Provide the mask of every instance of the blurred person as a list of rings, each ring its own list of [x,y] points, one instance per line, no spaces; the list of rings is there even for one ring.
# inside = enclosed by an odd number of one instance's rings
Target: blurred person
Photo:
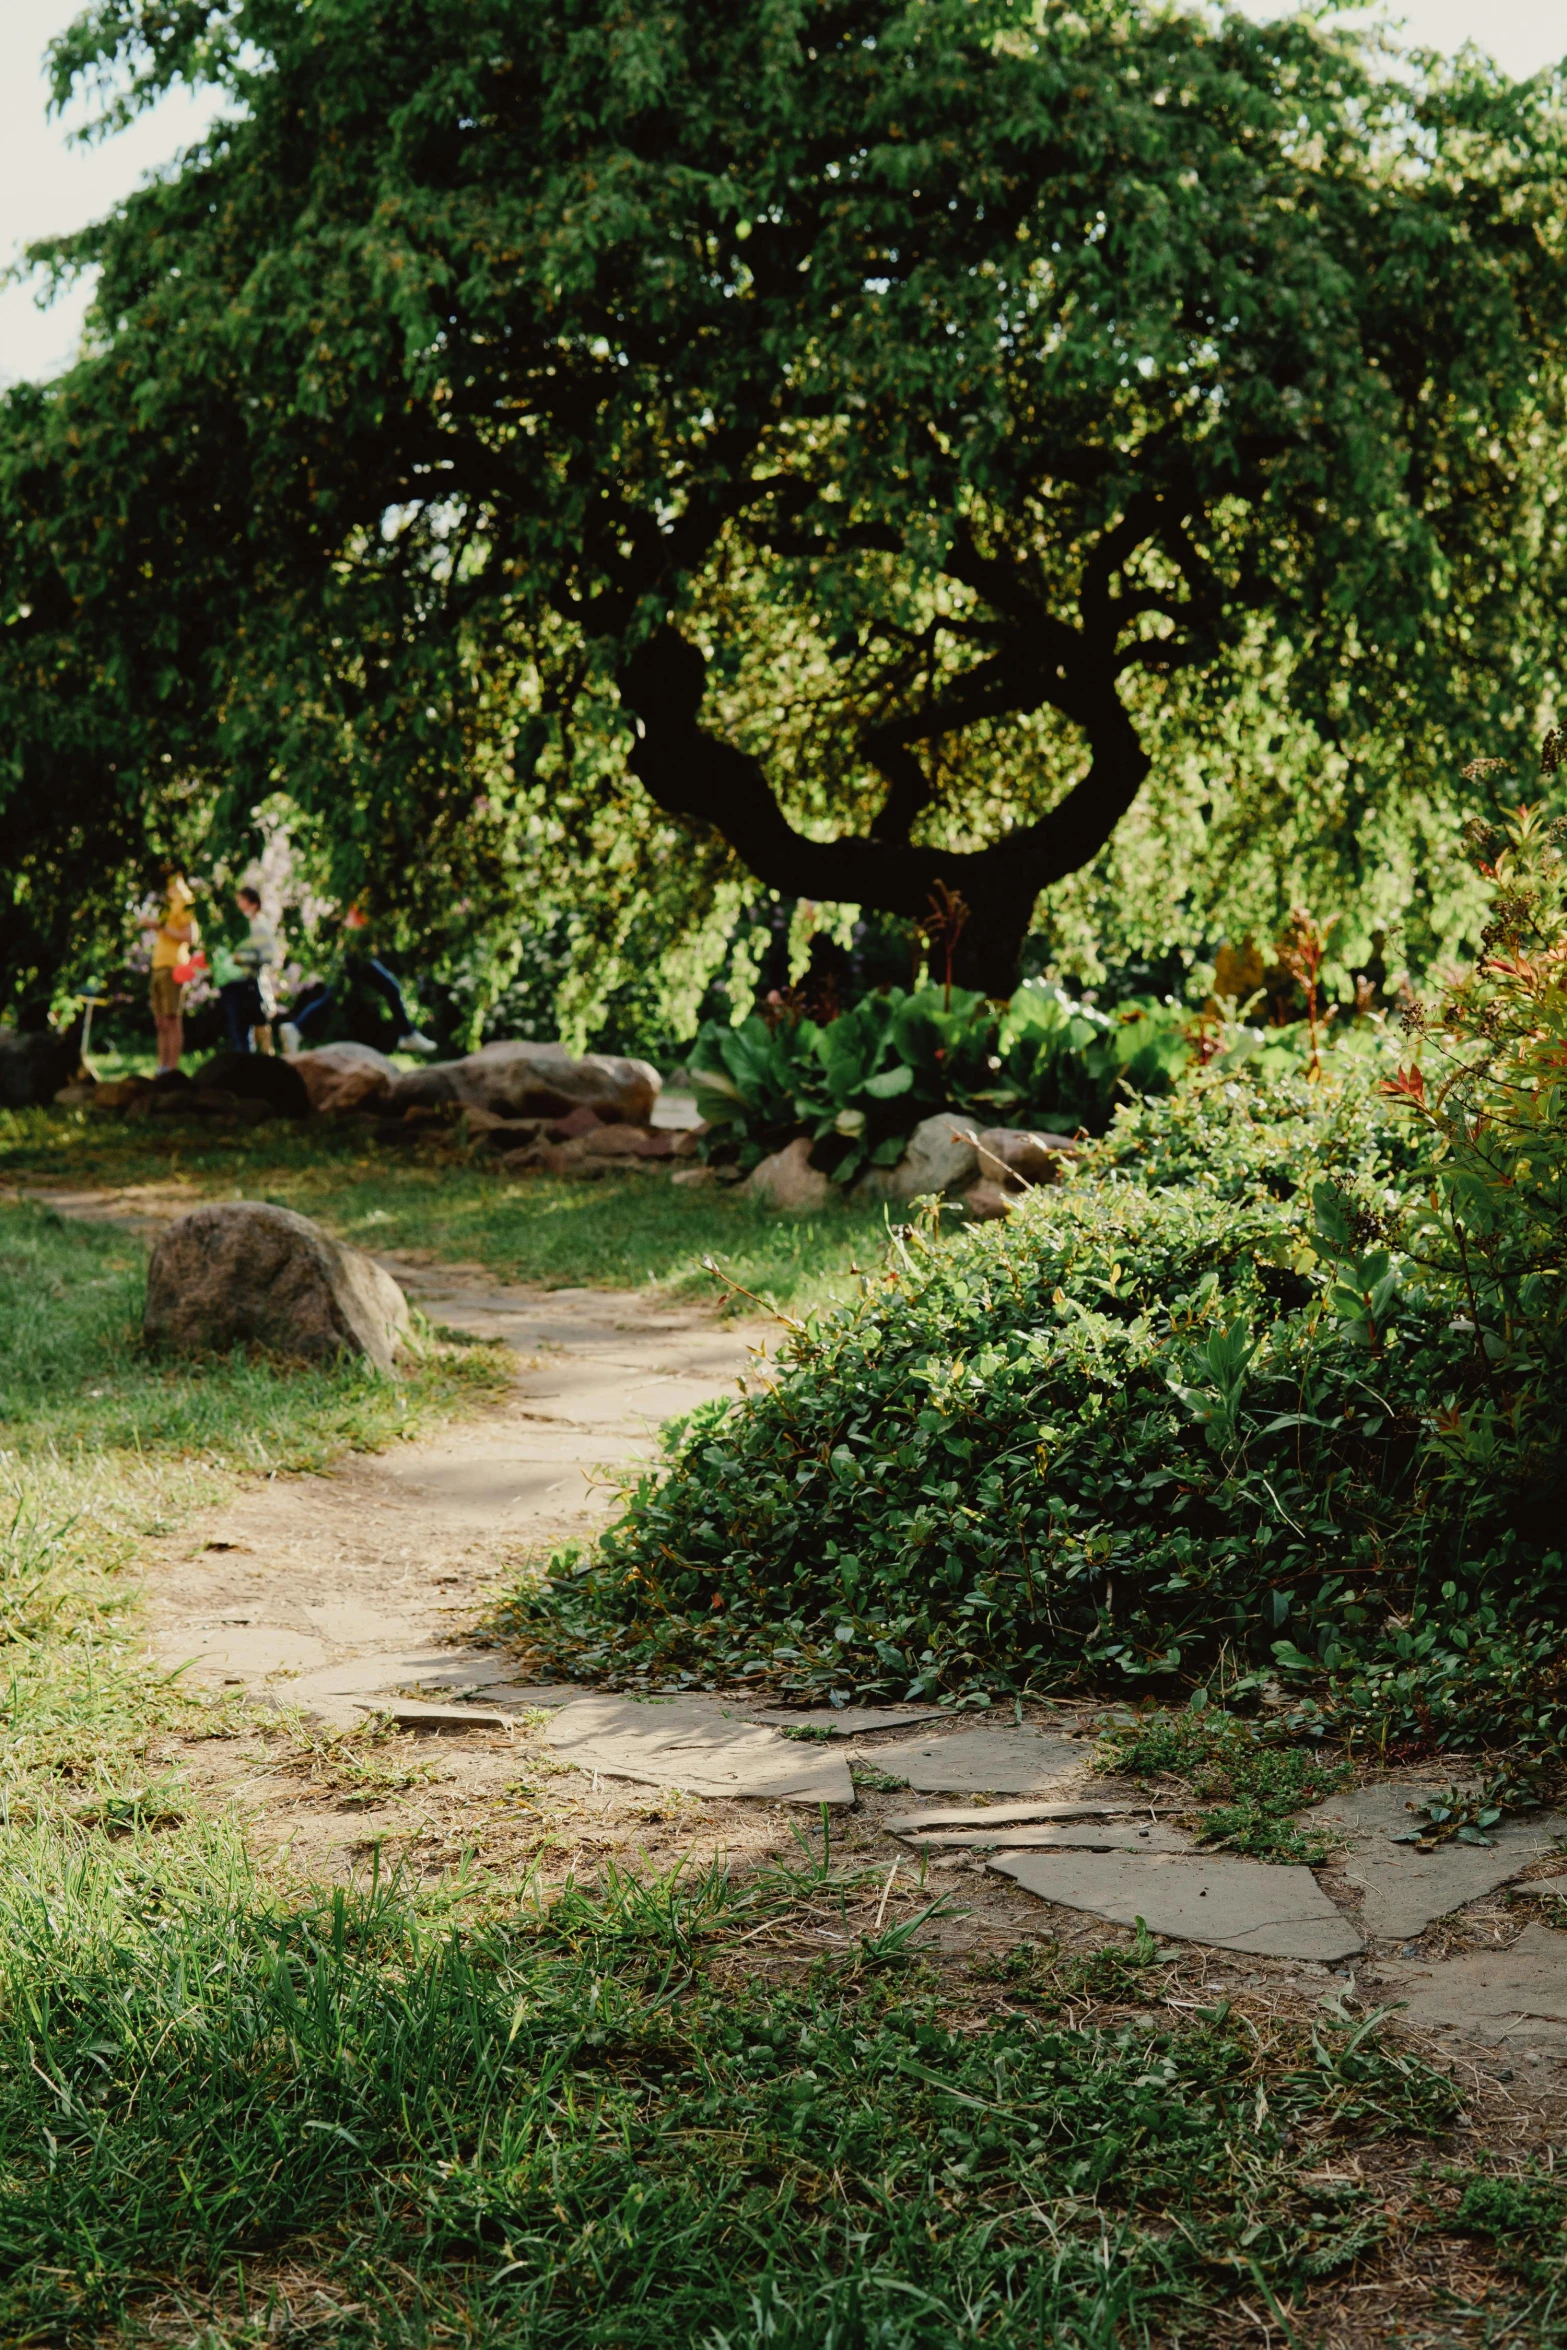
[[[359,935],[368,930],[368,917],[357,904],[349,906],[343,918],[344,939],[340,971],[331,983],[316,982],[301,993],[279,1033],[286,1053],[307,1049],[318,1038],[332,1004],[361,985],[370,987],[387,1005],[397,1029],[395,1050],[429,1055],[439,1050],[435,1040],[420,1032],[410,1019],[397,979]]]
[[[260,894],[246,884],[236,891],[236,902],[247,923],[247,938],[238,946],[225,951],[219,966],[219,991],[231,1050],[248,1055],[258,1049],[258,1041],[269,1029],[271,1007],[268,1000],[270,976],[278,957],[276,934],[263,912]]]
[[[158,1070],[160,1076],[178,1069],[183,1050],[183,982],[175,977],[176,969],[188,965],[198,945],[199,931],[194,917],[195,895],[174,861],[162,860],[159,869],[165,892],[163,913],[147,916],[140,927],[152,935],[150,998],[157,1040]]]

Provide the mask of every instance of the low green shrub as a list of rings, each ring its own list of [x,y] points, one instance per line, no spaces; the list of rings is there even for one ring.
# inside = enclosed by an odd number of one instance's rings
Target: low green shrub
[[[801,1133],[813,1140],[813,1160],[838,1183],[849,1184],[866,1168],[894,1164],[916,1124],[946,1108],[989,1125],[1013,1124],[1102,1131],[1119,1090],[1164,1093],[1199,1052],[1200,1025],[1185,1008],[1150,997],[1129,998],[1110,1013],[1074,1000],[1055,987],[1028,982],[1003,1010],[975,993],[935,988],[874,994],[822,1027],[807,1019],[767,1022],[754,1013],[736,1028],[709,1021],[700,1032],[690,1060],[699,1106],[710,1129],[706,1149],[748,1168]],[[1238,1031],[1225,1050],[1261,1051],[1262,1032]]]
[[[1554,836],[1523,816],[1486,852],[1498,910],[1480,967],[1412,1025],[1454,1065],[1432,1086],[1418,1064],[1396,1075],[1375,1028],[1290,1075],[1226,1054],[1190,1071],[1174,1094],[1127,1105],[1069,1183],[1033,1193],[1008,1222],[941,1240],[932,1224],[895,1236],[891,1259],[852,1308],[793,1329],[772,1384],[678,1424],[595,1551],[561,1556],[543,1590],[519,1590],[512,1614],[542,1651],[606,1679],[780,1676],[802,1687],[970,1700],[1087,1677],[1147,1688],[1271,1668],[1314,1699],[1322,1720],[1369,1723],[1392,1749],[1513,1739],[1549,1748],[1566,1727],[1562,1550],[1567,1514],[1567,1347],[1560,1314],[1567,1184],[1567,892]]]
[[[1328,1858],[1335,1847],[1326,1835],[1294,1826],[1292,1816],[1334,1792],[1349,1776],[1348,1766],[1337,1757],[1294,1741],[1291,1723],[1256,1724],[1207,1703],[1204,1691],[1189,1706],[1177,1711],[1164,1709],[1108,1731],[1096,1760],[1096,1768],[1110,1773],[1183,1780],[1206,1807],[1199,1830],[1202,1842],[1254,1857],[1315,1865]]]

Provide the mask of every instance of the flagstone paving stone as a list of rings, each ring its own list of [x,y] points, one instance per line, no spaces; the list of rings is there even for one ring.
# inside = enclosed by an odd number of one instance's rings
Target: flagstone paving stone
[[[885,1824],[891,1833],[904,1835],[942,1827],[979,1828],[1028,1822],[1129,1817],[1152,1818],[1149,1806],[1112,1801],[1042,1799],[1008,1804],[930,1809],[890,1818]]]
[[[1191,1838],[1176,1829],[1155,1823],[1139,1827],[1132,1822],[1076,1823],[1062,1822],[982,1828],[949,1828],[914,1834],[905,1831],[908,1841],[919,1849],[978,1847],[1006,1851],[1032,1849],[1124,1850],[1136,1853],[1190,1853],[1196,1850]]]
[[[1027,1727],[964,1730],[874,1749],[876,1767],[904,1780],[915,1792],[976,1792],[1025,1795],[1049,1786],[1086,1765],[1089,1751],[1085,1745]]]
[[[1362,1894],[1356,1922],[1372,1938],[1403,1941],[1421,1933],[1431,1923],[1500,1888],[1536,1860],[1556,1850],[1556,1838],[1567,1834],[1567,1817],[1544,1813],[1506,1821],[1489,1832],[1494,1840],[1489,1847],[1450,1841],[1427,1851],[1394,1840],[1417,1824],[1410,1804],[1445,1791],[1442,1787],[1386,1783],[1336,1795],[1303,1815],[1302,1826],[1344,1837],[1349,1845],[1340,1865],[1345,1882]]]
[[[1534,1921],[1509,1948],[1464,1952],[1425,1968],[1384,1965],[1379,1972],[1379,1997],[1400,2003],[1404,2018],[1416,2025],[1528,2054],[1567,2055],[1567,1934]]]
[[[1351,1956],[1362,1948],[1362,1937],[1321,1890],[1309,1869],[1226,1857],[1185,1858],[1085,1852],[999,1856],[987,1864],[1040,1898],[1130,1926],[1142,1919],[1151,1932],[1257,1955],[1325,1961]]]
[[[760,1723],[784,1729],[826,1730],[830,1735],[850,1737],[914,1726],[944,1717],[941,1708],[902,1709],[853,1706],[838,1708],[827,1706],[801,1709],[775,1708],[760,1709],[751,1717]]]
[[[543,1736],[557,1757],[577,1769],[705,1795],[848,1806],[855,1795],[847,1762],[840,1752],[786,1738],[712,1699],[686,1698],[662,1702],[603,1697],[579,1698],[554,1715]]]

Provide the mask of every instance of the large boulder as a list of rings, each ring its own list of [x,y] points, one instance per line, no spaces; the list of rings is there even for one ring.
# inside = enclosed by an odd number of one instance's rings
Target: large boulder
[[[352,1354],[389,1373],[410,1329],[408,1306],[398,1285],[363,1252],[335,1241],[312,1221],[288,1209],[251,1201],[201,1206],[168,1228],[155,1244],[149,1268],[143,1335],[150,1348],[183,1354],[220,1353],[254,1343],[283,1358],[315,1364]]]
[[[274,1055],[258,1053],[246,1054],[223,1050],[198,1069],[193,1082],[197,1092],[221,1091],[244,1103],[261,1106],[274,1115],[300,1118],[309,1114],[312,1107],[309,1091],[294,1063]]]
[[[0,1107],[16,1108],[37,1107],[51,1103],[60,1089],[76,1076],[80,1066],[80,1025],[66,1032],[46,1028],[35,1031],[19,1031],[0,1026]]]
[[[489,1111],[506,1118],[562,1118],[581,1106],[595,1113],[603,1122],[647,1125],[662,1082],[656,1069],[642,1060],[593,1053],[574,1059],[558,1043],[496,1042],[461,1060],[396,1072],[390,1088],[390,1107],[452,1105]]]
[[[394,1063],[371,1046],[347,1041],[295,1054],[285,1064],[302,1082],[311,1109],[321,1114],[338,1114],[384,1104],[399,1073]]]
[[[829,1176],[810,1165],[811,1139],[807,1136],[798,1136],[778,1152],[762,1160],[752,1172],[745,1186],[746,1194],[775,1209],[797,1211],[823,1208],[834,1194]]]
[[[960,1114],[942,1111],[922,1121],[911,1133],[902,1158],[891,1168],[867,1170],[855,1187],[858,1197],[904,1204],[919,1197],[960,1193],[979,1179],[980,1160],[971,1131]]]

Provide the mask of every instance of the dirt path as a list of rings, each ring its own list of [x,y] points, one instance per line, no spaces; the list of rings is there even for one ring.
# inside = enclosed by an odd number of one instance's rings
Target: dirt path
[[[541,1732],[548,1717],[505,1653],[474,1638],[495,1581],[573,1534],[587,1534],[615,1500],[614,1473],[652,1450],[659,1423],[764,1371],[776,1326],[732,1324],[642,1293],[508,1287],[486,1269],[405,1252],[380,1259],[434,1324],[512,1347],[517,1380],[495,1406],[433,1436],[375,1456],[350,1456],[328,1474],[256,1482],[148,1555],[146,1597],[152,1642],[166,1665],[276,1708],[277,1728],[167,1741],[160,1758],[204,1799],[239,1811],[256,1854],[317,1880],[354,1874],[377,1852],[429,1875],[470,1860],[500,1872],[591,1873],[606,1859],[640,1870],[746,1861],[789,1848],[806,1824],[784,1804],[700,1797],[573,1769],[554,1759]],[[948,1891],[953,1907],[935,1934],[945,1951],[1004,1950],[1046,1931],[1080,1951],[1105,1941],[1100,1919],[1031,1895],[963,1851],[914,1856],[885,1827],[911,1798],[875,1766],[879,1740],[860,1741],[857,1804],[833,1823],[833,1852],[888,1877],[892,1919]],[[1223,1952],[1195,1944],[1183,1956],[1192,1990],[1311,2007],[1335,1980],[1396,2001],[1424,1977],[1389,1947],[1334,1965]],[[1559,2001],[1496,2051],[1496,2035],[1444,2020],[1442,2053],[1492,2098],[1518,2075],[1527,2101],[1560,2095],[1567,2015]],[[193,1205],[191,1187],[172,1183],[116,1193],[33,1193],[64,1213],[152,1232]],[[1506,1953],[1522,1921],[1500,1890],[1435,1928],[1426,1955]],[[866,1922],[834,1906],[771,1958],[786,1969],[851,1938]],[[388,1704],[445,1708],[413,1735],[383,1726]],[[1034,1726],[1072,1730],[1077,1709],[1027,1708]],[[1355,1887],[1330,1866],[1324,1880],[1353,1914]]]
[[[616,1472],[654,1451],[659,1425],[758,1373],[778,1333],[775,1324],[728,1322],[646,1293],[508,1286],[487,1269],[402,1251],[378,1259],[435,1326],[508,1345],[518,1359],[515,1384],[492,1408],[380,1455],[349,1455],[327,1473],[249,1483],[147,1556],[146,1617],[155,1653],[194,1682],[260,1699],[307,1726],[301,1753],[265,1736],[170,1742],[164,1758],[213,1797],[239,1803],[262,1847],[286,1842],[299,1869],[331,1875],[350,1871],[374,1844],[390,1842],[420,1867],[442,1867],[461,1850],[524,1858],[553,1849],[620,1848],[649,1827],[701,1822],[704,1850],[770,1847],[782,1827],[772,1808],[713,1803],[611,1783],[600,1790],[538,1751],[538,1715],[504,1654],[467,1639],[497,1578],[594,1525],[614,1505]],[[26,1195],[81,1221],[114,1223],[150,1238],[198,1201],[194,1186],[171,1182],[110,1191],[32,1190]],[[435,1737],[343,1740],[397,1694],[462,1712]],[[543,1807],[504,1796],[528,1777],[555,1790]]]

